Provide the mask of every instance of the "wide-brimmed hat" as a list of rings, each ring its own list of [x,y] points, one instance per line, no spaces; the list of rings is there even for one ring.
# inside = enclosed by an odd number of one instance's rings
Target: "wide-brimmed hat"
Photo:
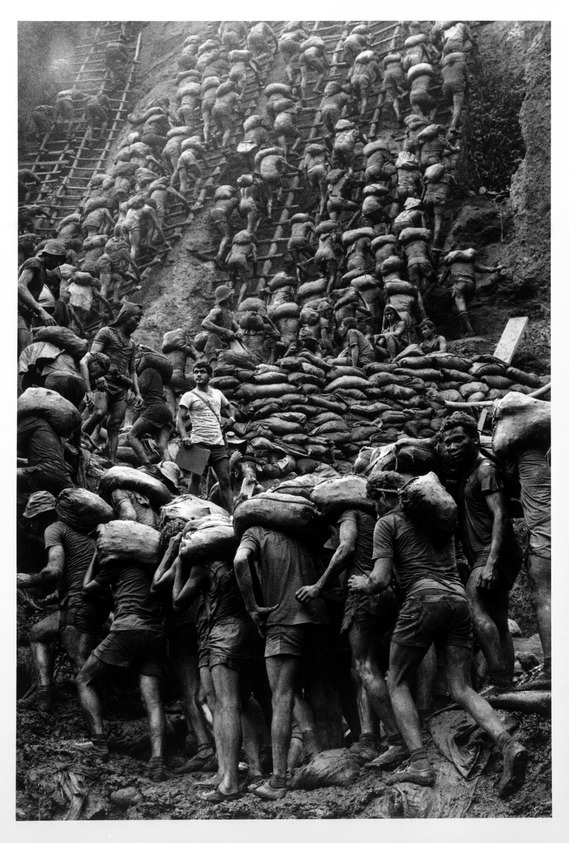
[[[234,290],[230,286],[226,285],[221,285],[216,288],[215,293],[215,300],[218,304],[228,299],[234,295]]]
[[[24,518],[31,519],[45,512],[51,511],[55,512],[56,502],[55,496],[47,491],[39,491],[31,494],[27,502],[23,515]]]
[[[156,468],[166,482],[166,485],[173,487],[174,491],[178,492],[178,485],[180,480],[181,472],[180,467],[174,462],[165,460],[157,464]]]
[[[65,246],[61,241],[55,240],[48,240],[44,245],[40,252],[38,253],[39,255],[46,254],[53,256],[62,257],[66,257],[66,250]]]

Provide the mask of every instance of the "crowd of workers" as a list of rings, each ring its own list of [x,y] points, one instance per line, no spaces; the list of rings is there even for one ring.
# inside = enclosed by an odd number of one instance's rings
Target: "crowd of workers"
[[[161,559],[155,573],[133,563],[105,567],[97,558],[94,531],[81,525],[65,502],[71,490],[97,488],[97,471],[126,461],[176,495],[203,493],[203,470],[171,459],[174,452],[203,453],[218,482],[213,496],[226,513],[234,513],[235,490],[247,443],[234,434],[235,406],[210,383],[224,351],[237,345],[257,364],[301,354],[355,367],[402,358],[411,347],[425,354],[448,349],[429,315],[429,297],[437,283],[448,283],[464,335],[473,333],[466,306],[474,294],[476,273],[501,269],[480,264],[473,248],[443,253],[445,208],[452,185],[473,36],[466,23],[402,24],[401,46],[378,61],[367,25],[355,25],[343,44],[342,75],[331,80],[325,41],[291,21],[277,35],[267,23],[220,22],[205,40],[189,35],[179,58],[175,114],[166,97],[129,116],[134,128],[118,150],[110,173],[94,177],[79,210],[62,220],[52,238],[38,244],[31,232],[20,235],[18,340],[20,391],[36,387],[54,391],[74,408],[78,424],[58,423],[59,404],[26,405],[18,419],[18,523],[44,544],[34,571],[18,574],[18,586],[33,595],[57,590],[58,609],[31,627],[31,647],[39,684],[30,704],[53,711],[53,642],[59,639],[72,664],[89,735],[75,747],[108,758],[101,690],[114,667],[135,669],[150,722],[150,778],[161,782],[173,773],[165,765],[165,718],[160,684],[166,667],[179,681],[188,728],[198,752],[174,773],[212,773],[202,784],[204,800],[217,804],[250,793],[268,801],[283,798],[290,786],[290,771],[325,749],[342,745],[347,725],[352,743],[374,748],[371,770],[395,770],[389,779],[429,786],[436,780],[421,734],[435,697],[451,698],[468,712],[503,752],[502,797],[522,784],[529,753],[506,730],[485,697],[514,687],[514,651],[508,623],[508,596],[523,562],[508,510],[504,466],[482,449],[476,419],[464,412],[449,414],[430,446],[438,476],[458,504],[458,531],[433,533],[426,520],[402,507],[408,477],[395,471],[376,471],[367,482],[368,508],[346,507],[328,523],[327,540],[254,525],[238,536],[236,551],[188,567],[184,562],[184,531],[179,523],[161,528]],[[234,184],[217,185],[208,215],[222,238],[215,259],[220,276],[214,304],[194,338],[181,329],[165,332],[161,353],[132,340],[144,310],[127,299],[140,283],[139,258],[162,244],[169,196],[191,208],[212,147],[221,147],[245,166]],[[527,568],[545,660],[533,688],[549,688],[551,673],[549,586],[550,547],[548,446],[539,441],[515,456],[523,510],[530,532]],[[307,211],[290,216],[283,268],[252,289],[249,266],[257,277],[256,230],[270,221],[292,173],[312,196]],[[265,86],[266,110],[246,117],[238,145],[232,144],[249,80],[260,86],[262,59],[281,57],[287,82]],[[112,492],[113,517],[159,528],[157,503],[127,485]],[[322,96],[320,138],[301,146],[298,118],[313,95]],[[381,139],[365,136],[360,126],[376,93]],[[440,104],[434,87],[440,75],[443,99],[453,103],[450,128],[432,122]],[[381,133],[388,101],[400,129]],[[22,170],[21,197],[26,202],[35,186]],[[101,96],[90,125],[104,131]],[[120,43],[112,59],[115,83],[120,84]],[[267,779],[263,748],[272,746],[271,776]],[[247,763],[247,784],[238,776],[242,757]],[[245,227],[233,234],[236,215]],[[394,138],[405,127],[402,147]]]

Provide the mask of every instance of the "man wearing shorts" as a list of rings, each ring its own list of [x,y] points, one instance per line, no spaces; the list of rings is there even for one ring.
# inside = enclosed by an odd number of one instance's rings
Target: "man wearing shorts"
[[[230,403],[221,391],[208,386],[212,373],[212,368],[207,363],[199,362],[194,365],[193,374],[196,388],[184,394],[180,400],[177,418],[177,429],[184,446],[189,447],[195,444],[210,451],[208,463],[212,468],[219,484],[219,492],[224,507],[228,512],[233,513],[233,502],[227,449],[224,438],[224,430],[234,424],[235,420]],[[190,494],[198,495],[201,478],[199,474],[192,473],[189,489]],[[226,418],[222,422],[222,412]]]
[[[105,378],[108,401],[106,421],[108,440],[108,456],[113,465],[116,461],[119,431],[124,421],[127,405],[128,390],[131,386],[136,398],[134,407],[139,410],[143,403],[139,389],[135,365],[135,344],[131,337],[138,326],[142,317],[142,307],[136,304],[125,301],[117,318],[108,326],[101,328],[95,336],[91,349],[80,361],[80,369],[87,388],[85,399],[88,409],[93,408],[93,402],[89,366],[93,354],[100,353],[107,355],[110,361],[110,368]]]
[[[147,434],[151,434],[156,443],[161,460],[171,461],[168,449],[168,444],[173,425],[173,417],[170,409],[167,405],[164,396],[164,383],[161,373],[155,368],[148,364],[143,355],[138,362],[137,367],[138,383],[143,403],[141,412],[128,434],[128,443],[135,452],[141,464],[146,465],[150,464],[151,460],[141,441],[141,437]]]
[[[303,657],[308,653],[319,627],[328,623],[327,612],[322,598],[317,598],[306,604],[299,602],[295,595],[305,586],[312,585],[317,579],[316,569],[308,549],[293,537],[277,531],[255,526],[244,532],[234,560],[236,576],[247,610],[265,641],[265,662],[272,695],[273,712],[271,726],[273,769],[271,778],[252,792],[261,798],[273,801],[282,798],[288,791],[286,779],[288,753],[291,737],[293,713],[300,684]],[[258,605],[253,586],[252,567],[254,568],[264,606]]]
[[[353,591],[349,593],[344,608],[341,631],[348,634],[351,656],[351,669],[357,692],[357,700],[361,731],[359,742],[368,741],[375,745],[375,727],[368,700],[374,713],[382,720],[387,737],[388,748],[381,756],[387,764],[400,762],[406,755],[393,712],[385,679],[386,665],[381,666],[381,657],[388,647],[389,636],[398,614],[398,600],[390,587],[380,595],[368,595]],[[350,509],[341,513],[337,520],[338,544],[327,568],[314,585],[301,587],[296,595],[297,600],[305,604],[320,596],[334,576],[345,570],[348,578],[369,575],[373,567],[372,557],[373,535],[376,519],[370,513],[357,509]]]
[[[37,574],[17,574],[17,588],[42,588],[47,594],[57,589],[59,598],[58,610],[34,624],[30,631],[30,645],[38,682],[38,686],[35,701],[39,709],[47,712],[51,709],[53,693],[53,668],[54,656],[52,645],[59,640],[70,661],[75,674],[79,671],[96,645],[99,632],[109,613],[111,606],[108,600],[87,601],[82,593],[83,580],[95,550],[95,541],[93,537],[80,531],[66,522],[65,518],[68,508],[60,509],[56,500],[52,498],[54,522],[48,525],[44,534],[44,541],[48,556],[47,565]],[[23,517],[34,519],[41,515],[50,504],[42,499],[37,501],[30,499]]]
[[[152,781],[164,781],[167,776],[164,768],[163,757],[166,721],[160,691],[160,680],[166,655],[166,649],[162,613],[159,598],[151,592],[152,573],[133,563],[101,565],[95,555],[83,581],[83,592],[87,599],[112,592],[114,617],[109,634],[96,648],[83,666],[77,677],[79,699],[89,729],[90,739],[74,743],[76,749],[97,754],[104,757],[108,756],[108,746],[103,726],[102,704],[98,684],[116,668],[132,668],[138,676],[140,691],[149,718],[151,752],[148,773]]]
[[[205,792],[202,798],[214,804],[239,798],[244,793],[238,789],[238,763],[242,739],[249,764],[249,775],[260,775],[259,747],[252,728],[248,728],[248,701],[252,687],[251,676],[258,671],[254,661],[260,657],[260,641],[254,625],[246,611],[235,576],[232,560],[225,559],[209,560],[192,566],[189,576],[185,579],[182,561],[178,558],[174,561],[175,575],[173,593],[175,609],[189,607],[199,593],[203,593],[209,606],[208,633],[209,666],[216,699],[213,723],[219,769],[211,790]]]
[[[399,493],[406,480],[395,472],[384,471],[368,480],[367,494],[375,503],[379,518],[374,530],[373,569],[369,577],[352,577],[349,584],[354,590],[370,594],[383,592],[394,577],[405,598],[392,636],[389,665],[388,687],[395,716],[409,753],[409,762],[405,769],[393,773],[387,783],[408,782],[431,787],[436,778],[421,738],[419,717],[411,692],[411,686],[420,663],[433,643],[442,646],[451,696],[497,744],[503,755],[503,772],[498,791],[501,798],[513,793],[523,783],[527,761],[527,750],[510,736],[488,702],[472,689],[469,678],[471,661],[472,623],[468,599],[457,572],[453,536],[439,533],[436,538],[415,523],[401,508]]]
[[[480,453],[480,441],[475,419],[466,413],[456,412],[444,420],[440,432],[444,460],[448,463],[451,478],[458,481],[453,493],[458,505],[460,538],[470,569],[466,590],[471,603],[475,631],[486,660],[490,685],[499,690],[508,690],[512,685],[514,669],[514,647],[508,626],[508,604],[509,594],[522,564],[522,555],[507,512],[503,477],[495,461]]]

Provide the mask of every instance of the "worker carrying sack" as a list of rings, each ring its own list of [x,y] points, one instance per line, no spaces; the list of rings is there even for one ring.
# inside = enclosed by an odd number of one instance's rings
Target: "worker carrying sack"
[[[81,425],[81,417],[77,409],[71,402],[55,391],[39,387],[30,387],[21,394],[17,401],[17,416],[19,420],[31,415],[43,419],[49,423],[58,436],[65,437],[69,435]]]
[[[132,521],[122,520],[115,520],[108,523],[99,525],[97,529],[96,547],[100,565],[109,565],[135,564],[144,568],[153,570],[157,567],[159,559],[160,533],[155,529]]]
[[[311,500],[326,517],[333,517],[348,509],[360,509],[371,513],[375,513],[375,505],[366,495],[366,481],[363,477],[355,475],[348,476],[325,480],[314,487],[311,493]]]
[[[98,495],[83,488],[65,489],[58,496],[55,509],[59,520],[81,533],[88,534],[100,524],[110,522],[114,517],[114,509]]]
[[[99,491],[102,497],[109,499],[112,492],[118,489],[122,489],[134,491],[147,497],[152,507],[159,507],[170,503],[174,497],[165,485],[159,480],[137,469],[131,467],[120,465],[107,470],[100,480]]]
[[[506,458],[524,446],[541,446],[550,447],[551,441],[551,404],[516,392],[512,392],[494,402],[492,422],[492,450],[499,458]]]
[[[442,485],[435,473],[432,471],[427,474],[414,478],[402,487],[399,493],[399,497],[402,510],[419,529],[426,533],[432,543],[436,545],[447,541],[454,533],[457,527],[458,515],[457,505],[451,496]]]
[[[308,536],[319,519],[319,514],[315,505],[296,496],[274,493],[264,493],[239,503],[234,512],[234,523],[235,531],[239,537],[250,527],[257,526],[293,534],[296,538],[300,535]]]
[[[180,557],[185,564],[194,564],[205,561],[233,556],[239,543],[230,518],[225,513],[224,516],[212,515],[188,523],[184,531],[179,550]]]

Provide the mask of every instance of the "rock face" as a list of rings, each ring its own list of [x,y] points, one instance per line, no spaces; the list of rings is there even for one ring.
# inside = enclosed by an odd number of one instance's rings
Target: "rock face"
[[[514,214],[515,239],[511,253],[511,258],[515,282],[521,289],[526,288],[529,295],[536,294],[545,299],[549,297],[550,277],[550,227],[551,223],[550,196],[550,172],[551,160],[550,145],[551,105],[550,98],[551,86],[550,63],[551,43],[550,28],[548,24],[543,24],[530,43],[526,55],[525,72],[526,94],[520,113],[520,122],[526,148],[525,157],[512,179],[511,197]]]

